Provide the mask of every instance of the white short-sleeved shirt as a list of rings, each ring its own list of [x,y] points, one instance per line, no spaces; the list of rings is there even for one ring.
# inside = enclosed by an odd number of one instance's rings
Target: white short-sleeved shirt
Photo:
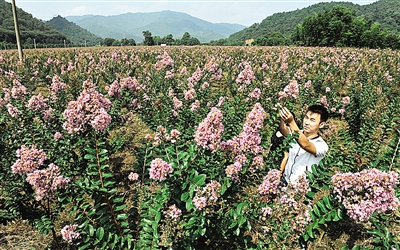
[[[310,140],[310,142],[314,143],[316,150],[316,155],[311,154],[305,150],[296,142],[290,143],[291,148],[289,149],[289,153],[287,163],[284,172],[284,176],[287,182],[292,182],[299,178],[301,175],[305,174],[306,170],[312,173],[311,166],[314,164],[318,164],[324,157],[328,151],[329,148],[327,144],[322,138],[323,137],[319,136]]]

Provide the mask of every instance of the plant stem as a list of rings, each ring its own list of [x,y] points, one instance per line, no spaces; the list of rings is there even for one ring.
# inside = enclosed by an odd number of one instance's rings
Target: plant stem
[[[397,143],[395,151],[393,155],[391,163],[389,169],[389,171],[391,171],[393,163],[394,163],[395,158],[397,154],[398,148],[399,150],[400,139],[400,137]]]
[[[94,138],[95,138],[96,154],[98,169],[98,171],[102,188],[104,188],[104,183],[102,175],[100,157],[98,145],[98,141],[95,133]],[[123,235],[119,224],[117,220],[111,203],[107,194],[105,193],[103,193],[103,197],[104,196],[106,200],[115,224],[119,233],[120,237],[123,237]]]

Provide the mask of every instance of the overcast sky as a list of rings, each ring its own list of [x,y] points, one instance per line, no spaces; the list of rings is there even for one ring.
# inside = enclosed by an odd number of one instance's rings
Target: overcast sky
[[[55,16],[59,15],[63,17],[75,15],[82,15],[91,14],[108,16],[121,14],[129,12],[133,13],[142,12],[144,13],[168,10],[186,13],[192,16],[214,23],[218,23],[222,22],[229,23],[235,23],[249,26],[255,23],[259,23],[267,17],[275,13],[292,11],[306,7],[321,2],[331,2],[331,0],[314,1],[312,0],[293,0],[289,1],[267,0],[232,1],[224,0],[197,0],[193,1],[187,0],[176,0],[172,1],[166,0],[147,1],[133,0],[110,0],[106,1],[102,0],[15,0],[16,6],[31,14],[38,19],[49,20]],[[351,2],[362,5],[370,4],[378,0],[353,0],[345,2]],[[8,3],[12,0],[6,0]]]

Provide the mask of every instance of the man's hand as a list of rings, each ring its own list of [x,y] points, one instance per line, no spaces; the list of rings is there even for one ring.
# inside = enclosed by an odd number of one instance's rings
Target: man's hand
[[[282,119],[284,123],[289,124],[294,120],[294,118],[290,111],[285,107],[282,107],[281,111],[280,109],[280,113],[281,119]]]

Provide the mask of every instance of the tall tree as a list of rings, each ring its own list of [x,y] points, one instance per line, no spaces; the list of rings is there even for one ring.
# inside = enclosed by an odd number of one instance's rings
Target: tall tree
[[[153,46],[155,44],[154,41],[154,40],[150,31],[148,30],[142,32],[144,37],[144,39],[143,44],[149,46]]]
[[[190,45],[191,34],[190,36],[189,32],[185,32],[182,37],[181,42],[182,45]]]

